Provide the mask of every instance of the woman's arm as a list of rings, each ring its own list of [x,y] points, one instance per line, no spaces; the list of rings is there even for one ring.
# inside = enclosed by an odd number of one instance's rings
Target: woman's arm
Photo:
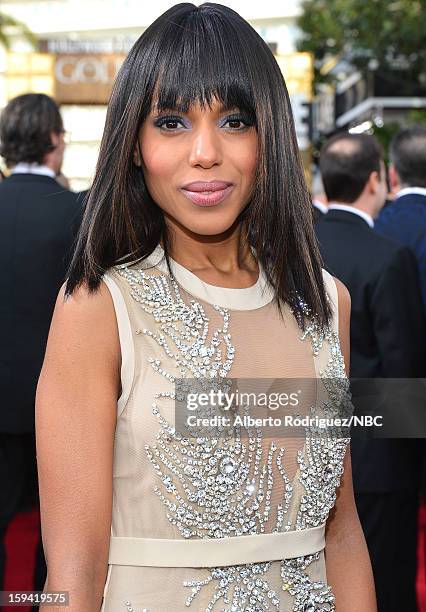
[[[36,399],[36,437],[42,533],[48,573],[44,591],[69,591],[69,612],[99,612],[107,571],[112,505],[112,473],[114,436],[116,421],[116,404],[120,381],[120,347],[113,303],[106,285],[102,282],[99,291],[91,295],[84,287],[78,289],[64,302],[62,288],[58,296],[51,325],[44,362],[38,385]],[[47,612],[55,612],[65,608],[57,606],[40,606]]]
[[[336,612],[377,612],[374,583],[368,551],[356,509],[353,490],[350,451],[349,445],[344,462],[344,473],[337,495],[337,500],[327,522],[325,555],[326,561],[327,581],[332,586],[336,599]],[[345,286],[335,278],[338,290],[339,314],[339,333],[342,351],[346,366],[346,372],[348,375],[350,350],[349,343],[350,307],[350,295]]]

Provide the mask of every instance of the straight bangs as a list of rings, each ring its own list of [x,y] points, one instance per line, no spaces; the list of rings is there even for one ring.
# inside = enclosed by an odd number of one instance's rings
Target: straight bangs
[[[156,84],[154,90],[156,99],[152,101],[158,112],[173,109],[185,113],[194,105],[198,104],[203,108],[210,107],[216,101],[222,104],[225,110],[238,107],[241,112],[247,115],[252,124],[256,125],[255,97],[256,93],[252,81],[252,75],[246,60],[247,50],[239,32],[230,24],[213,11],[200,12],[189,18],[178,28],[174,25],[166,35],[167,43],[166,52],[162,51],[157,73],[154,78]]]

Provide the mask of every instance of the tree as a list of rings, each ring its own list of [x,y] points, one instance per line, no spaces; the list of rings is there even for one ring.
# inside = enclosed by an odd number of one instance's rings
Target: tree
[[[37,40],[36,37],[29,29],[25,24],[7,15],[0,13],[0,46],[4,47],[8,50],[11,44],[11,36],[8,32],[8,30],[12,29],[16,30],[18,35],[22,36],[26,40],[32,45],[35,46]]]
[[[303,12],[298,22],[301,34],[298,44],[298,50],[313,52],[315,59],[315,81],[327,80],[324,69],[328,60],[332,57],[343,57],[361,71],[374,70],[384,78],[393,79],[398,76],[395,86],[395,94],[408,93],[401,89],[401,78],[405,85],[415,90],[426,86],[426,13],[424,0],[303,0],[302,5]]]

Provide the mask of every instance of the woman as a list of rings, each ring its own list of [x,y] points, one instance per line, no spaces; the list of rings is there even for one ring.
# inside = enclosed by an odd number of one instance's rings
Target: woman
[[[248,379],[346,377],[338,335],[348,364],[349,293],[322,270],[311,222],[310,202],[300,163],[288,96],[280,71],[265,42],[231,9],[208,3],[198,8],[190,4],[177,4],[154,22],[134,45],[117,78],[109,106],[98,166],[68,281],[58,297],[38,392],[36,416],[42,523],[48,570],[46,590],[68,590],[71,612],[128,611],[214,610],[255,611],[271,610],[369,612],[376,610],[369,559],[353,501],[350,461],[346,438],[267,441],[260,431],[246,443],[237,436],[231,446],[210,437],[184,438],[173,428],[175,389],[178,377],[226,381],[228,376]]]

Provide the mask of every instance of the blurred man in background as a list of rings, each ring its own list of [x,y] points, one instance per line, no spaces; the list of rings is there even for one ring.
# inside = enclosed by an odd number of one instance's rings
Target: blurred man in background
[[[82,210],[75,194],[61,186],[56,180],[61,170],[65,146],[63,124],[58,107],[52,99],[42,94],[26,94],[9,101],[0,118],[0,154],[12,171],[11,176],[0,183],[0,259],[2,263],[0,278],[0,567],[0,591],[3,587],[6,558],[4,542],[7,527],[19,510],[38,505],[38,490],[34,430],[34,403],[36,387],[43,360],[49,327],[57,294],[65,278],[74,240],[79,226]],[[34,588],[42,591],[46,575],[41,539],[38,548]]]
[[[391,143],[390,152],[391,164],[389,170],[389,179],[391,188],[395,195],[395,201],[384,209],[377,219],[376,230],[380,233],[398,240],[411,248],[416,257],[419,270],[424,309],[426,314],[426,125],[415,125],[397,132]]]
[[[351,353],[350,373],[352,378],[410,378],[424,375],[424,322],[416,263],[411,250],[392,239],[378,234],[373,230],[375,218],[384,205],[387,189],[382,149],[373,136],[343,133],[333,138],[321,150],[320,165],[325,190],[329,203],[328,212],[316,225],[321,251],[327,270],[345,283],[351,295]],[[357,507],[369,549],[375,578],[379,612],[413,612],[417,609],[415,589],[418,497],[420,483],[421,447],[417,440],[397,439],[381,439],[371,440],[354,438],[351,445],[354,485]]]

